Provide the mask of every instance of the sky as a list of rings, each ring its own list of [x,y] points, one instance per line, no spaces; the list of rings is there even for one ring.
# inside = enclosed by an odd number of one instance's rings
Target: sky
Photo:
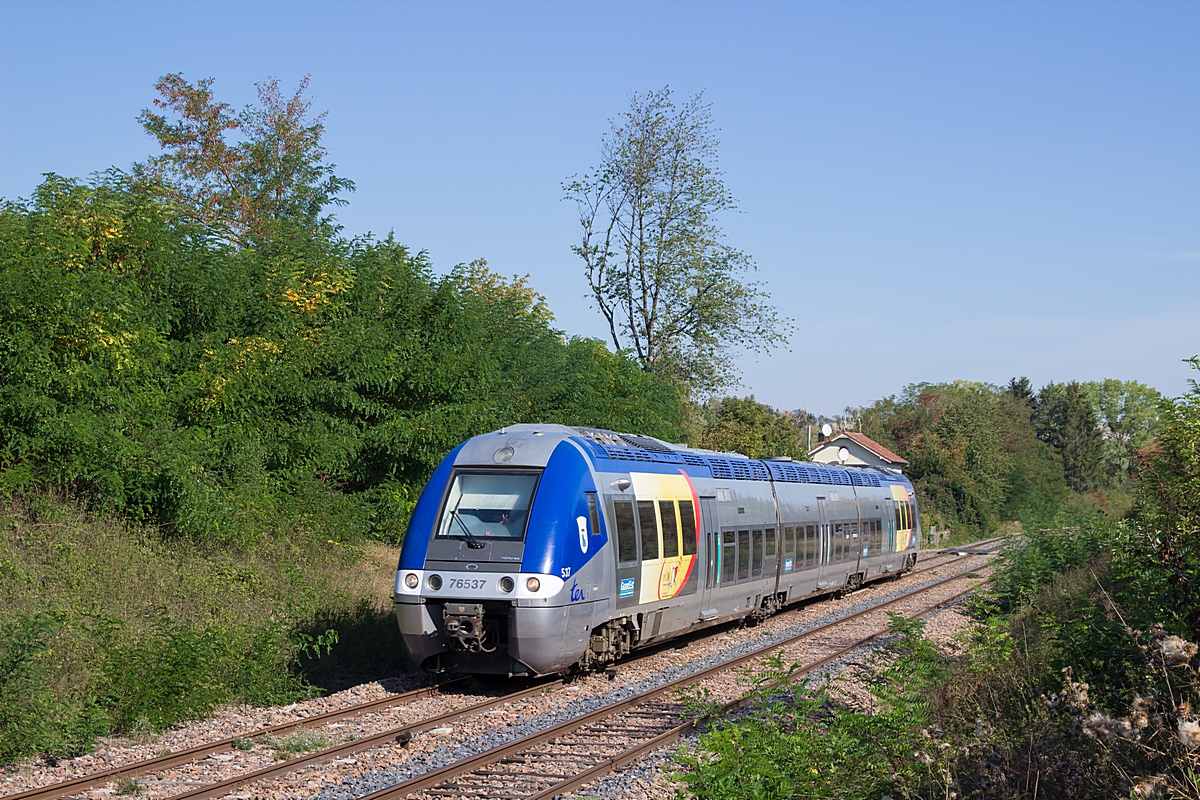
[[[742,393],[781,408],[832,415],[901,392],[910,384],[962,379],[1000,384],[1023,374],[1035,383],[1120,377],[1178,396],[1195,377],[1181,360],[1200,352],[1200,3],[889,2],[226,3],[0,2],[0,198],[28,198],[46,171],[76,177],[145,159],[157,147],[136,121],[161,74],[213,79],[215,96],[238,107],[255,100],[254,82],[275,76],[289,90],[308,74],[314,109],[327,112],[325,142],[340,173],[358,186],[337,214],[347,234],[388,234],[430,256],[439,272],[480,257],[502,275],[529,274],[567,334],[605,337],[607,328],[588,300],[581,263],[570,251],[580,229],[576,208],[563,200],[562,181],[598,163],[601,136],[635,93],[668,86],[680,97],[703,92],[720,133],[720,168],[740,208],[720,219],[729,244],[751,254],[779,312],[796,322],[790,343],[768,355],[738,354]]]

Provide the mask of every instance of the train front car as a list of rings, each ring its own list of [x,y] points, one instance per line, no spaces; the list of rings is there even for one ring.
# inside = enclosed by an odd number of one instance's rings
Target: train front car
[[[566,671],[582,657],[599,610],[601,623],[607,611],[604,589],[613,578],[591,465],[579,445],[569,439],[577,431],[560,426],[519,425],[471,439],[454,450],[439,466],[418,501],[404,542],[394,589],[395,607],[403,641],[415,665],[432,672],[451,671],[492,674],[537,675]]]

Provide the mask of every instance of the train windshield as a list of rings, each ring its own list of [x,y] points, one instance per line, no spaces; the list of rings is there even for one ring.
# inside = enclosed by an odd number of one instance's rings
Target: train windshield
[[[457,473],[451,487],[438,530],[437,538],[458,538],[470,541],[482,539],[523,540],[533,495],[539,475],[530,473]]]

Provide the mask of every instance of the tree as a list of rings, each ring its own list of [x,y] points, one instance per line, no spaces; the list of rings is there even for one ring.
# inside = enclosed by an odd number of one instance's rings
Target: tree
[[[1065,384],[1049,384],[1040,391],[1035,405],[1034,422],[1040,438],[1055,448],[1062,458],[1064,474],[1068,485],[1078,493],[1100,488],[1107,482],[1102,437],[1096,412],[1084,386],[1076,381]]]
[[[243,247],[268,239],[285,220],[308,231],[330,219],[320,217],[324,207],[346,203],[338,194],[355,189],[353,183],[334,174],[335,165],[323,162],[328,154],[322,144],[325,112],[309,119],[311,102],[303,97],[309,81],[305,76],[292,98],[285,98],[275,78],[256,84],[259,104],[234,113],[227,103],[214,101],[209,77],[192,84],[176,73],[166,75],[154,86],[162,96],[152,102],[156,110],[144,109],[139,119],[146,131],[157,139],[164,153],[134,167],[139,180],[159,186],[167,197],[215,238]]]
[[[703,406],[704,428],[699,443],[700,448],[739,452],[752,458],[783,456],[799,460],[809,460],[805,449],[800,443],[800,431],[797,417],[758,402],[752,396],[745,398],[730,397],[720,400],[711,400]]]
[[[1106,459],[1112,471],[1126,476],[1135,453],[1147,447],[1158,431],[1160,393],[1153,388],[1135,381],[1122,381],[1115,379],[1106,379],[1101,382],[1087,382],[1083,386],[1100,419]]]
[[[581,239],[572,249],[584,262],[591,296],[607,322],[614,347],[631,351],[644,370],[668,374],[692,389],[706,392],[734,383],[734,373],[727,356],[730,348],[768,349],[784,341],[785,321],[781,320],[760,284],[744,278],[756,268],[750,256],[726,244],[716,217],[736,206],[716,167],[718,142],[711,123],[710,108],[698,94],[676,106],[669,88],[632,97],[629,110],[616,119],[602,141],[600,164],[593,171],[564,183],[568,199],[574,200],[580,213]]]

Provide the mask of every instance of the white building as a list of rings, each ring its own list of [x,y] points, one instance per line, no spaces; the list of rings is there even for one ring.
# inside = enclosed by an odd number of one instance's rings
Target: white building
[[[900,471],[910,463],[899,456],[861,433],[842,432],[819,444],[808,453],[812,461],[824,464],[880,467]]]

